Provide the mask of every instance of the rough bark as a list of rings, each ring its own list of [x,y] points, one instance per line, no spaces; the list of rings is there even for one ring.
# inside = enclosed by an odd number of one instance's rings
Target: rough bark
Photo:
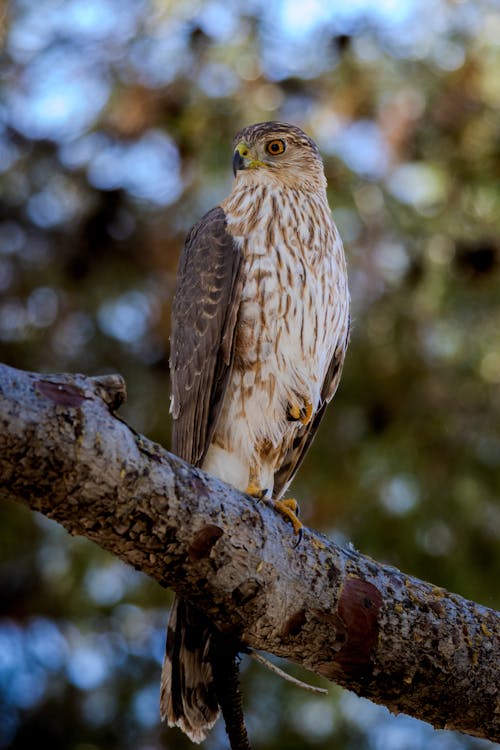
[[[301,544],[295,548],[290,528],[265,502],[257,502],[187,464],[133,430],[113,413],[126,396],[120,376],[89,378],[79,375],[30,374],[0,365],[0,497],[21,502],[62,524],[72,534],[84,535],[165,586],[169,586],[202,610],[220,629],[250,647],[282,656],[397,712],[404,712],[441,727],[500,741],[500,614],[372,560],[354,550],[339,547],[318,533],[306,529]]]

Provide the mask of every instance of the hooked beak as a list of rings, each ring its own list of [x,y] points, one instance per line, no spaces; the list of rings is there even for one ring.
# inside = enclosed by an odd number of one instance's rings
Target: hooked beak
[[[254,155],[244,141],[237,144],[237,145],[233,154],[233,173],[236,178],[237,171],[241,170],[252,169],[260,166],[264,166],[264,162],[254,158]]]
[[[234,152],[232,162],[233,174],[236,178],[237,171],[245,168],[245,162],[243,156],[237,148]]]

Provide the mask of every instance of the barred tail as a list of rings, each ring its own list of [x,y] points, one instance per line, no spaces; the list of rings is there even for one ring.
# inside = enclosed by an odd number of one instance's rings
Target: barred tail
[[[239,685],[237,657],[238,646],[230,638],[219,633],[201,613],[182,599],[176,598],[172,608],[167,633],[167,642],[161,682],[160,707],[162,720],[167,719],[169,726],[177,726],[189,736],[192,741],[198,743],[204,740],[222,711],[232,750],[251,750],[244,722]]]
[[[162,720],[167,719],[168,726],[177,726],[189,736],[192,741],[198,743],[204,740],[217,719],[220,711],[217,699],[209,653],[211,647],[212,629],[209,623],[199,611],[192,607],[184,600],[176,597],[171,612],[167,632],[167,641],[161,681],[160,700],[160,709]]]

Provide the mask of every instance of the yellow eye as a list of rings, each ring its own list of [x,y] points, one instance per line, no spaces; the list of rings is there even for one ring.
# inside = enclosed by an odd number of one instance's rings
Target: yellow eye
[[[273,156],[281,154],[285,151],[286,146],[284,141],[280,139],[273,139],[266,144],[266,152]]]

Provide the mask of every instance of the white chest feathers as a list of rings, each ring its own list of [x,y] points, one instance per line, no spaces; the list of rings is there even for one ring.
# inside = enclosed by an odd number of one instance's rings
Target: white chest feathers
[[[236,332],[234,364],[213,442],[203,466],[244,491],[250,483],[272,488],[273,476],[300,426],[290,419],[290,410],[309,410],[311,418],[321,405],[321,390],[334,353],[347,330],[349,301],[345,262],[341,241],[332,220],[326,199],[307,199],[296,191],[269,192],[268,188],[260,188],[227,206],[228,230],[240,243],[244,261],[244,282]]]

